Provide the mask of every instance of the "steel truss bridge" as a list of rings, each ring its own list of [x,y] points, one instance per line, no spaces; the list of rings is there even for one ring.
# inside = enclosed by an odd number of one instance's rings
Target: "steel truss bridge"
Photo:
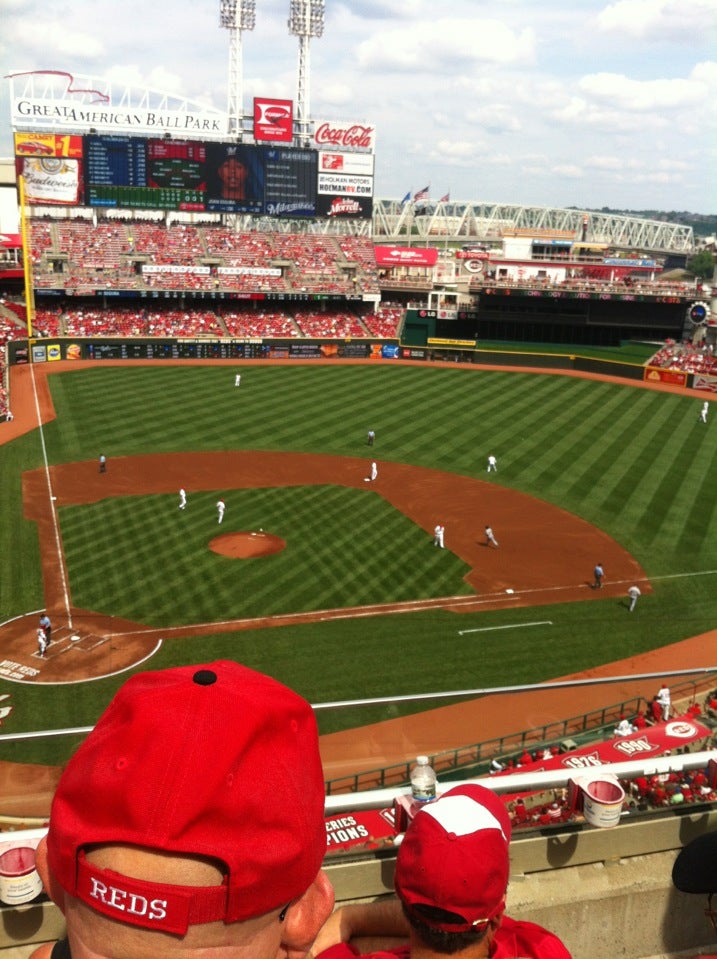
[[[324,220],[302,224],[265,217],[236,217],[236,228],[242,230],[258,229],[279,232],[306,232],[318,234],[371,236],[375,243],[427,246],[482,244],[494,245],[506,234],[521,233],[527,236],[551,238],[559,237],[588,244],[605,245],[614,250],[661,256],[670,254],[689,256],[695,252],[693,228],[684,225],[630,216],[583,210],[465,201],[434,202],[423,205],[410,202],[404,204],[396,200],[374,199],[373,220],[338,221]]]

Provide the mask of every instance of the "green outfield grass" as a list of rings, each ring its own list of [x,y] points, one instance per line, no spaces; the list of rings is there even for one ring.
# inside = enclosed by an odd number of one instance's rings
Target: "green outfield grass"
[[[366,430],[376,429],[375,457],[484,478],[487,453],[498,456],[499,471],[490,481],[548,500],[604,529],[637,557],[653,581],[655,594],[642,597],[635,616],[616,598],[524,610],[461,615],[429,612],[249,631],[165,643],[150,667],[230,656],[279,677],[314,702],[535,682],[642,652],[715,627],[717,614],[717,522],[713,489],[717,488],[717,417],[701,425],[698,398],[560,376],[421,366],[244,365],[241,389],[234,389],[230,367],[139,367],[79,369],[49,378],[59,418],[43,430],[50,463],[94,459],[104,450],[109,459],[142,453],[235,449],[280,450],[368,457]],[[176,496],[126,497],[60,511],[75,604],[159,625],[461,592],[463,563],[426,548],[426,535],[370,491],[318,486],[311,489],[224,491],[229,507],[225,524],[241,514],[240,529],[270,525],[274,534],[286,530],[293,547],[277,556],[235,563],[205,551],[207,514],[212,521],[214,493],[194,494],[185,515],[176,510]],[[36,528],[22,517],[20,473],[43,462],[39,432],[0,448],[0,619],[42,607]],[[90,724],[122,679],[116,677],[80,686],[26,687],[0,681],[0,693],[10,693],[15,707],[2,732]],[[428,705],[320,712],[322,730],[350,727]],[[551,620],[552,626],[458,636],[458,630],[518,621]],[[331,516],[333,534],[318,527],[324,516]],[[466,742],[480,740],[480,730],[466,730]],[[53,742],[44,760],[64,754]]]

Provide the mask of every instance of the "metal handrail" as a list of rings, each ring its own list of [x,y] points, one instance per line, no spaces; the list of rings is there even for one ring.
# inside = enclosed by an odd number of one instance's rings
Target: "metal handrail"
[[[529,745],[533,748],[557,745],[566,737],[588,732],[597,732],[616,723],[621,715],[634,716],[641,709],[647,709],[648,703],[643,696],[639,696],[608,705],[600,709],[488,740],[436,753],[429,757],[436,772],[456,771],[498,758],[502,759],[515,758]],[[410,770],[416,759],[412,758],[405,762],[349,774],[326,781],[326,796],[403,786],[410,781]],[[699,691],[715,684],[714,673],[710,673],[697,680],[688,680],[670,687],[673,700],[689,699],[693,702]]]

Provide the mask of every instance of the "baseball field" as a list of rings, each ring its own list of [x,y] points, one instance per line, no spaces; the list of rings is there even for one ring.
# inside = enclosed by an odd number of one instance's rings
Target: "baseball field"
[[[713,629],[717,620],[717,415],[699,423],[700,395],[576,377],[441,365],[244,363],[240,389],[229,364],[67,365],[22,370],[25,400],[14,416],[47,422],[0,446],[0,693],[11,706],[1,733],[90,725],[130,670],[232,657],[287,682],[314,704],[539,682],[647,653]],[[350,729],[443,703],[436,700],[320,710],[322,733]],[[74,744],[65,739],[1,747],[0,758],[60,763]],[[53,619],[53,642],[45,659],[37,657],[35,626],[45,607]],[[643,591],[634,613],[628,613],[627,588],[635,583]],[[591,589],[593,566],[600,561],[606,570],[603,589]],[[433,526],[446,527],[444,550],[433,546]],[[715,664],[714,639],[705,641],[704,665]],[[484,526],[493,526],[500,547],[485,544]],[[497,456],[498,473],[486,473],[487,455]],[[466,729],[465,743],[481,740],[480,729]],[[227,509],[220,525],[215,504],[221,497]],[[187,491],[187,508],[179,510],[179,488]],[[367,483],[372,460],[377,462],[377,480]],[[107,473],[97,470],[100,453],[107,456]],[[367,447],[367,429],[376,430],[376,444]]]

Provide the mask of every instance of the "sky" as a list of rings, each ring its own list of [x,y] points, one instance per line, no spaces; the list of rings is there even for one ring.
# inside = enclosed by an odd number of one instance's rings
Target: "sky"
[[[716,213],[717,199],[717,0],[491,0],[452,0],[448,3],[408,0],[325,0],[325,32],[310,44],[310,115],[317,120],[368,122],[376,126],[375,196],[399,200],[428,186],[431,198],[545,206]],[[219,27],[219,0],[92,0],[0,0],[0,75],[27,70],[61,70],[164,91],[225,109],[228,95],[229,33]],[[299,42],[288,31],[289,0],[256,0],[256,28],[242,34],[244,106],[248,112],[254,96],[296,99]],[[0,83],[0,157],[12,155],[8,81]]]

